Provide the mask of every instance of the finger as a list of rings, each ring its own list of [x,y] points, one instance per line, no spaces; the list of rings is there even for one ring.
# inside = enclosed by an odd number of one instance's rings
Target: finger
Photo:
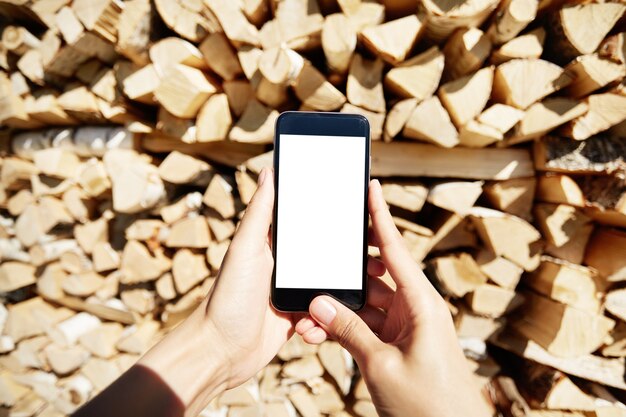
[[[373,276],[381,276],[385,274],[386,270],[386,268],[383,262],[377,259],[370,256],[368,256],[367,273],[368,275]]]
[[[382,193],[382,188],[377,180],[370,181],[369,196],[369,208],[372,219],[373,227],[381,254],[382,259],[398,287],[415,287],[420,271],[416,263],[411,257],[397,228],[394,223]]]
[[[298,334],[302,335],[312,328],[318,326],[316,322],[309,316],[306,316],[299,320],[296,324],[295,329]]]
[[[321,328],[316,326],[310,329],[302,335],[303,340],[307,343],[312,344],[320,344],[328,339],[328,334]]]
[[[237,242],[244,242],[255,247],[262,248],[266,242],[272,220],[274,197],[274,193],[273,174],[271,168],[263,168],[258,179],[258,186],[248,206],[233,240],[233,245]]]
[[[375,352],[382,344],[380,340],[359,316],[338,301],[328,296],[318,296],[311,303],[309,307],[309,311],[311,315],[320,326],[335,340],[348,350],[357,361],[361,363]]]
[[[379,245],[375,232],[373,228],[374,227],[369,227],[368,230],[368,244],[369,246],[378,247]]]
[[[357,313],[359,317],[363,320],[372,331],[377,334],[381,334],[386,320],[387,316],[384,312],[377,308],[367,305],[362,310]]]
[[[367,305],[384,310],[388,310],[392,304],[395,292],[391,287],[381,279],[377,277],[370,277],[368,281],[367,296]]]

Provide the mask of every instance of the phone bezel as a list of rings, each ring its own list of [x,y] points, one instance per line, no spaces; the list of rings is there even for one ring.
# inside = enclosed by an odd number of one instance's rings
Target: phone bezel
[[[307,311],[310,303],[317,295],[325,294],[335,298],[351,309],[357,311],[361,309],[365,304],[367,289],[367,253],[368,247],[367,236],[369,215],[368,204],[368,192],[370,173],[370,129],[368,120],[362,115],[355,114],[320,112],[305,112],[289,111],[281,114],[276,121],[274,140],[274,179],[275,193],[272,234],[272,250],[274,258],[274,268],[272,274],[271,302],[275,309],[286,312]],[[323,135],[332,136],[365,136],[366,146],[364,168],[364,182],[363,180],[365,202],[364,207],[363,242],[363,273],[361,290],[308,288],[304,289],[276,287],[276,265],[279,261],[276,254],[278,221],[277,217],[278,207],[278,182],[280,173],[279,160],[281,134]]]

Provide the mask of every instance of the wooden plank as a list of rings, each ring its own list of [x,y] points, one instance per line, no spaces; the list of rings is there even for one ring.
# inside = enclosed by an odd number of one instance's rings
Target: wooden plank
[[[500,180],[533,176],[534,171],[528,150],[522,149],[468,149],[458,148],[446,149],[432,145],[401,142],[385,143],[373,142],[372,147],[372,175],[384,177],[391,176],[404,176],[415,177],[419,176],[444,178],[449,177],[472,179],[495,179]]]

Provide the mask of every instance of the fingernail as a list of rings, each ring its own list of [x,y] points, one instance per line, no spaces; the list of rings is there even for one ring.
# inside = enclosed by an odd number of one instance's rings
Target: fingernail
[[[322,298],[316,298],[312,303],[310,309],[311,309],[311,313],[318,322],[325,325],[329,325],[335,317],[337,313],[335,307],[326,300]]]
[[[260,173],[258,179],[258,184],[259,186],[263,185],[264,182],[267,175],[267,168],[263,168]]]

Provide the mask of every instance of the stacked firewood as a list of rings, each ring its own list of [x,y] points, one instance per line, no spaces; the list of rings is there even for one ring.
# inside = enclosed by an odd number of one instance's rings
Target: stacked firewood
[[[262,167],[271,165],[274,121],[283,110],[337,111],[364,114],[371,123],[373,176],[382,179],[384,195],[414,259],[448,301],[468,363],[495,414],[506,416],[626,416],[626,86],[626,33],[623,1],[529,0],[127,0],[0,0],[0,402],[7,416],[65,416],[98,393],[198,305],[212,285]],[[295,336],[266,368],[241,387],[218,396],[202,416],[376,416],[370,397],[349,354],[333,341],[314,348]]]

